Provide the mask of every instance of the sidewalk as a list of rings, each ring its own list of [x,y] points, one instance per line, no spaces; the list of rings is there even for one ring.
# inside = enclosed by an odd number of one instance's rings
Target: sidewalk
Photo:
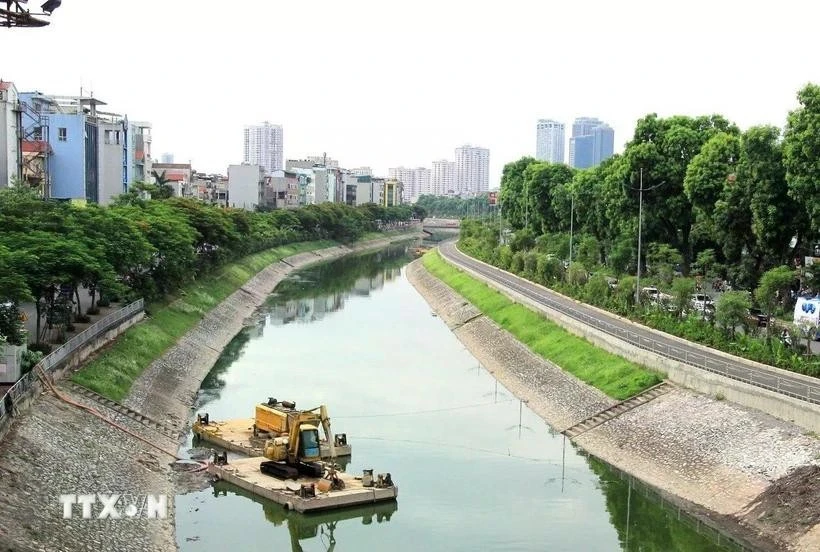
[[[29,344],[36,342],[36,309],[34,303],[22,303],[19,310],[26,315],[25,327],[28,335]],[[89,326],[102,317],[121,307],[119,304],[112,303],[109,307],[100,307],[100,313],[92,316],[90,323],[74,323],[75,330],[71,332],[66,332],[66,339],[69,339]],[[81,309],[83,313],[91,306],[91,298],[86,288],[80,288],[79,292],[81,301]],[[44,341],[50,343],[57,338],[57,329],[46,332]],[[45,317],[41,321],[41,331],[46,325]],[[76,313],[76,303],[74,307]]]

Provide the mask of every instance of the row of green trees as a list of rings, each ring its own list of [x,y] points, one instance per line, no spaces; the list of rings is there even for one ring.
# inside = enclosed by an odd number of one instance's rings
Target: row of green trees
[[[499,226],[493,221],[464,220],[461,225],[459,246],[464,252],[564,294],[674,335],[754,360],[809,375],[820,376],[820,358],[806,356],[814,327],[795,327],[775,321],[774,315],[785,313],[790,300],[789,293],[797,278],[797,271],[785,265],[773,268],[764,273],[753,293],[745,291],[728,291],[719,296],[713,316],[694,310],[691,301],[692,294],[697,291],[698,279],[679,275],[673,277],[674,265],[660,254],[650,255],[653,270],[641,280],[641,287],[656,285],[664,295],[660,303],[643,294],[641,304],[636,301],[637,279],[631,274],[615,278],[612,271],[595,261],[598,255],[596,242],[587,240],[575,245],[577,249],[572,263],[567,262],[569,240],[567,235],[552,234],[540,236],[530,248],[524,247],[521,238],[514,236],[505,244],[499,243]],[[758,328],[758,319],[750,313],[754,301],[770,319],[765,329]],[[780,341],[779,331],[787,326],[795,339],[790,346]]]
[[[751,290],[764,271],[810,253],[820,235],[820,86],[808,85],[798,93],[799,107],[790,113],[784,134],[774,126],[756,126],[744,131],[720,115],[659,117],[655,113],[638,120],[633,138],[622,152],[595,168],[579,170],[526,157],[504,166],[500,196],[504,217],[525,245],[541,235],[568,232],[572,222],[578,241],[588,236],[595,240],[597,259],[620,273],[635,270],[639,212],[639,196],[643,188],[643,240],[649,247],[676,258],[684,275],[698,265],[698,255],[741,286]]]
[[[498,212],[498,207],[489,205],[488,194],[484,193],[468,198],[428,195],[421,195],[415,204],[418,207],[422,208],[427,215],[432,216],[446,218],[458,218],[473,217],[482,218],[496,215]]]
[[[17,308],[21,302],[32,301],[36,304],[38,341],[42,316],[48,320],[76,298],[76,315],[83,316],[78,288],[86,287],[92,298],[87,313],[97,312],[96,297],[105,301],[115,297],[156,299],[172,292],[198,276],[241,256],[292,242],[325,239],[348,242],[379,228],[379,222],[407,221],[415,214],[411,206],[383,207],[371,204],[358,207],[329,203],[263,213],[221,208],[190,199],[175,198],[146,200],[136,193],[121,195],[109,208],[95,205],[79,206],[64,202],[42,200],[25,187],[0,190],[0,306],[0,336],[13,343],[23,342]]]

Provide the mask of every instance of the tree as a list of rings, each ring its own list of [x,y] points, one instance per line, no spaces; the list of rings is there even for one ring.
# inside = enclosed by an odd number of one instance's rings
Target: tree
[[[533,157],[524,157],[514,162],[506,164],[503,169],[499,197],[504,219],[509,222],[514,231],[523,228],[525,223],[525,214],[528,208],[527,204],[528,198],[525,193],[526,185],[526,178],[525,173],[530,165],[538,163]]]
[[[646,256],[647,269],[650,274],[659,278],[668,284],[671,284],[676,270],[682,261],[682,256],[679,251],[667,244],[651,243],[650,242]]]
[[[757,302],[770,319],[778,305],[782,303],[788,295],[788,290],[795,281],[796,275],[794,270],[786,266],[780,266],[769,270],[762,275],[759,284],[754,293]],[[771,324],[767,324],[767,335],[770,335]]]
[[[759,267],[765,263],[776,265],[789,259],[788,242],[794,236],[805,236],[808,231],[808,218],[806,209],[801,205],[790,198],[789,194],[783,157],[783,146],[779,141],[780,130],[771,126],[751,127],[744,133],[738,177],[742,181],[747,183],[751,190],[750,206],[752,217],[752,225],[751,230],[755,238],[759,255]]]
[[[708,248],[699,252],[696,257],[696,264],[704,277],[710,277],[714,275],[714,269],[717,264],[717,260],[714,249]]]
[[[695,117],[675,116],[665,119],[660,118],[655,114],[651,114],[638,121],[633,140],[628,144],[624,154],[630,164],[626,179],[622,184],[631,200],[630,214],[637,211],[639,180],[639,171],[643,168],[643,188],[652,190],[644,195],[644,212],[652,215],[645,218],[645,236],[648,242],[654,241],[668,243],[681,253],[683,273],[687,273],[693,256],[691,236],[694,219],[691,203],[684,192],[684,183],[688,165],[710,138],[719,133],[738,134],[738,128],[720,115]]]
[[[679,316],[683,314],[689,307],[691,302],[691,297],[695,290],[695,281],[690,278],[678,278],[673,281],[671,290],[672,292],[672,299],[676,314]]]
[[[152,186],[149,184],[141,183],[146,189],[151,192],[151,197],[154,199],[166,199],[174,196],[173,188],[169,183],[172,181],[166,177],[166,171],[163,170],[159,175],[156,170],[152,170],[152,175],[156,181],[155,189],[150,190],[145,186]]]
[[[801,107],[789,113],[784,138],[783,148],[784,162],[790,197],[806,210],[811,223],[811,228],[820,228],[820,156],[820,85],[808,84],[798,92],[797,97]]]
[[[715,307],[715,319],[716,323],[725,329],[730,338],[734,339],[737,326],[741,325],[746,326],[748,314],[751,307],[751,301],[748,293],[741,291],[728,291],[720,295]]]

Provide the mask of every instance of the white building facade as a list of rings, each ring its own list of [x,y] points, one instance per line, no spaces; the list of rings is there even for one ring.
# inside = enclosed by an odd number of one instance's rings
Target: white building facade
[[[13,82],[0,82],[0,189],[11,186],[14,178],[19,175],[19,150],[17,110],[18,94],[17,90]]]
[[[489,150],[481,147],[474,147],[468,144],[455,149],[455,192],[460,195],[474,195],[489,191]]]
[[[284,169],[283,154],[283,129],[281,125],[275,125],[266,121],[259,125],[249,125],[244,128],[244,164],[262,166],[268,176],[274,171]]]
[[[536,152],[536,159],[553,163],[564,163],[565,124],[556,121],[545,119],[540,119],[537,123]]]
[[[445,159],[432,161],[431,182],[431,194],[438,196],[442,196],[456,193],[455,186],[455,163]]]
[[[264,185],[265,169],[259,165],[245,164],[240,165],[229,165],[228,170],[228,206],[253,211],[260,202],[260,191]]]
[[[431,181],[431,170],[424,167],[410,168],[398,167],[388,169],[388,177],[402,183],[403,187],[403,202],[415,203],[421,195],[432,194]]]

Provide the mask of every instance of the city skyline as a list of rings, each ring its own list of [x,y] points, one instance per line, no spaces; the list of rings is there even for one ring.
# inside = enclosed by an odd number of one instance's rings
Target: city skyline
[[[820,66],[813,62],[812,23],[820,13],[820,5],[806,4],[796,19],[792,10],[745,10],[735,0],[718,4],[695,0],[668,25],[658,26],[659,6],[636,2],[625,6],[592,0],[592,4],[528,5],[526,18],[507,5],[472,6],[458,0],[444,4],[420,1],[402,9],[398,19],[378,4],[355,0],[347,4],[323,3],[320,9],[297,3],[256,5],[251,19],[245,10],[223,11],[205,2],[196,8],[197,25],[178,27],[170,24],[190,17],[188,4],[147,0],[134,10],[99,0],[88,0],[82,4],[66,2],[47,28],[5,31],[0,39],[9,51],[27,52],[4,60],[2,79],[15,82],[21,91],[41,90],[52,94],[77,95],[81,87],[112,102],[109,110],[152,122],[155,152],[169,152],[206,172],[224,172],[226,165],[240,161],[243,153],[237,138],[248,122],[271,120],[287,129],[286,157],[301,157],[319,150],[331,152],[346,166],[370,166],[375,174],[386,174],[389,167],[425,165],[459,143],[480,143],[491,150],[490,187],[497,187],[504,164],[533,153],[532,124],[541,115],[568,122],[579,113],[594,113],[614,129],[616,154],[633,135],[636,120],[652,112],[661,116],[722,114],[742,128],[764,123],[783,127],[788,111],[797,107],[796,92],[809,81],[820,82]],[[256,60],[245,59],[233,49],[206,40],[202,28],[221,28],[228,40],[241,37],[244,51],[265,51],[271,21],[277,21],[277,40],[299,47],[271,51],[266,62],[282,68],[297,60],[322,59],[322,79],[334,86],[283,86],[275,72],[258,70]],[[99,40],[83,30],[115,23],[121,33],[139,37],[139,57],[150,60],[152,87],[135,83],[132,68],[119,62],[122,53],[99,47]],[[574,22],[583,21],[589,35],[578,54],[599,55],[595,72],[572,56],[554,59],[549,72],[528,71],[539,62],[544,18],[551,20],[551,38],[559,43],[577,38]],[[179,84],[180,62],[188,74],[207,77],[226,68],[228,81],[201,92]],[[349,32],[351,27],[389,28],[394,39],[376,49],[364,34]],[[425,78],[405,80],[400,87],[377,86],[394,66]],[[172,28],[176,40],[198,45],[182,58],[169,57],[166,38]],[[747,49],[728,65],[714,57],[715,50],[731,51],[742,42]],[[311,21],[316,40],[304,41],[298,21]],[[630,69],[629,52],[642,52],[640,65],[653,70]],[[528,84],[511,87],[506,75],[526,76]],[[356,75],[369,77],[374,85],[354,86]],[[94,52],[94,62],[79,63],[83,52]],[[29,60],[49,59],[47,71]],[[462,25],[466,9],[471,14],[470,25]],[[761,42],[749,38],[766,35],[772,40]],[[418,42],[418,29],[424,29],[425,41]],[[470,50],[473,56],[461,58],[459,53]],[[644,52],[648,40],[656,46]]]

